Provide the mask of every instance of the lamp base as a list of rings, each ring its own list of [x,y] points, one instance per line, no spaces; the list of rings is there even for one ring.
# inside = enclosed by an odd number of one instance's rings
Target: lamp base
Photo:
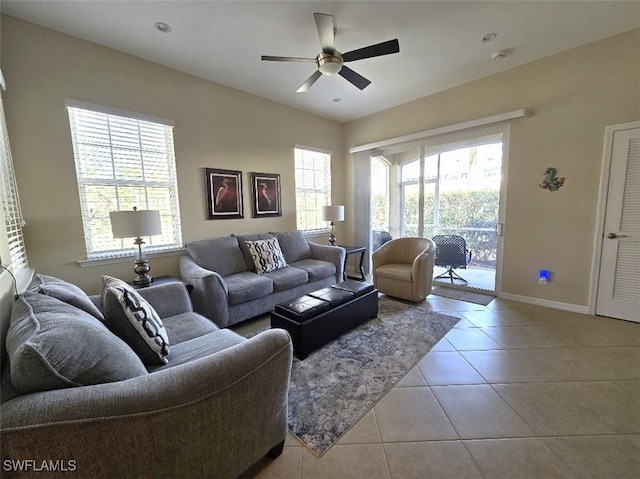
[[[334,233],[335,233],[335,225],[333,221],[331,221],[330,224],[331,228],[331,232],[329,236],[329,244],[332,246],[336,246],[336,237]]]
[[[149,285],[154,279],[148,274],[151,269],[147,261],[143,260],[144,261],[136,261],[135,263],[134,272],[138,275],[133,281],[134,285],[143,286]]]

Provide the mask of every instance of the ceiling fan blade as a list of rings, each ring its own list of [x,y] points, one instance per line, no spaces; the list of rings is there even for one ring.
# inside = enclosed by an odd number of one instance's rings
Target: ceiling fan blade
[[[308,91],[311,86],[322,76],[322,73],[318,70],[312,74],[302,86],[301,85],[297,91],[299,93],[300,93]]]
[[[315,62],[315,59],[311,58],[293,57],[270,56],[263,55],[260,60],[267,61],[290,62]]]
[[[399,43],[397,39],[392,40],[372,45],[348,52],[343,54],[343,61],[348,62],[379,56],[391,54],[399,52]]]
[[[333,53],[335,49],[334,20],[332,15],[320,13],[314,13],[314,17],[322,49],[326,53]]]
[[[353,70],[343,65],[340,71],[339,70],[339,75],[347,80],[361,90],[367,87],[371,82],[371,81],[367,79]]]

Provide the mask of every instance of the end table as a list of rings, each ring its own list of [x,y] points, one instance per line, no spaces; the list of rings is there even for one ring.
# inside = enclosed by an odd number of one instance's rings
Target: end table
[[[356,279],[361,281],[365,281],[365,275],[363,266],[364,258],[367,248],[363,246],[356,246],[338,245],[346,250],[344,265],[344,272],[343,276],[345,281],[347,278]],[[346,270],[347,265],[347,261],[350,255],[354,255],[360,253],[359,266],[360,277],[351,277],[347,275]]]

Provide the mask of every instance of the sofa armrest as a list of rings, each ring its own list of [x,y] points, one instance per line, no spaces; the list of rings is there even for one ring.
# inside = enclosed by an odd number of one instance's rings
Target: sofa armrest
[[[228,289],[223,277],[215,271],[208,270],[200,266],[188,255],[184,255],[179,258],[179,266],[182,279],[193,286],[193,290],[191,294],[191,299],[194,310],[216,323],[219,327],[223,328],[229,326],[228,301]]]
[[[285,439],[287,427],[287,396],[292,357],[290,336],[283,330],[275,329],[263,332],[248,340],[219,352],[187,363],[124,381],[37,393],[20,396],[2,404],[2,460],[53,459],[73,463],[82,477],[235,477]]]
[[[323,245],[311,242],[308,242],[311,250],[312,258],[327,261],[333,263],[336,267],[336,282],[342,282],[344,273],[344,264],[346,256],[346,250],[340,246]]]

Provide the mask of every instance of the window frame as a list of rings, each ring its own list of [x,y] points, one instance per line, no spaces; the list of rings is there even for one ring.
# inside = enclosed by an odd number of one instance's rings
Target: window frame
[[[107,225],[110,234],[110,224],[107,211],[97,216],[92,214],[88,199],[87,188],[93,186],[114,188],[116,192],[115,197],[107,210],[112,211],[127,210],[134,206],[140,209],[160,209],[163,233],[160,237],[145,238],[145,253],[156,256],[183,250],[175,154],[173,139],[174,122],[170,120],[66,98],[65,103],[68,111],[70,130],[73,148],[86,251],[86,260],[79,261],[81,266],[114,262],[127,259],[138,252],[131,238],[108,240],[109,248],[104,249],[105,240],[99,241],[99,237],[92,233],[91,222],[96,220]],[[124,130],[137,140],[138,147],[127,149],[140,157],[140,168],[143,172],[151,160],[145,160],[145,153],[149,153],[149,148],[143,146],[144,140],[141,130],[147,128],[162,132],[159,136],[158,144],[164,144],[159,161],[165,173],[161,179],[153,179],[123,178],[115,173],[118,167],[126,165],[125,160],[113,160],[123,148],[115,144],[118,136],[114,135],[109,127],[118,121],[136,125],[136,130]],[[108,151],[110,159],[100,164],[111,171],[112,177],[93,177],[82,174],[84,166],[91,165],[88,159],[89,155],[80,154],[80,147],[91,145],[91,142],[79,142],[78,137],[82,123],[77,123],[76,115],[85,115],[89,118],[105,121],[106,129],[96,128],[96,131],[109,140],[107,145],[101,145],[102,149]],[[132,201],[125,198],[125,193],[117,194],[127,188],[143,192],[142,197],[132,205],[125,205]],[[150,198],[149,190],[167,189],[166,195],[160,194],[156,199]],[[156,206],[159,201],[162,205]]]
[[[296,228],[301,231],[306,235],[324,234],[330,231],[328,222],[322,220],[322,206],[328,206],[332,204],[332,184],[331,175],[332,151],[299,145],[294,145],[294,174],[296,205]],[[326,156],[326,165],[323,165],[323,173],[319,174],[325,179],[324,184],[319,187],[314,181],[314,186],[308,187],[299,183],[299,177],[301,171],[318,170],[314,168],[304,168],[298,163],[304,159],[299,156],[299,152]],[[317,208],[307,208],[307,204],[301,205],[299,200],[301,195],[306,195],[310,192],[313,194],[320,195],[324,197],[319,203]],[[306,214],[315,214],[316,217],[315,226],[310,228],[305,226],[301,221],[301,216]],[[303,212],[300,208],[304,208]]]
[[[0,266],[12,269],[14,277],[29,276],[28,259],[22,230],[25,224],[22,213],[11,152],[3,101],[1,93],[0,96],[0,137],[2,153],[0,155],[0,197],[3,207],[1,212],[4,225],[4,235],[2,239],[3,244],[0,252],[2,257]],[[0,93],[4,88],[3,82],[0,81]],[[0,71],[0,80],[2,80],[2,75]]]

